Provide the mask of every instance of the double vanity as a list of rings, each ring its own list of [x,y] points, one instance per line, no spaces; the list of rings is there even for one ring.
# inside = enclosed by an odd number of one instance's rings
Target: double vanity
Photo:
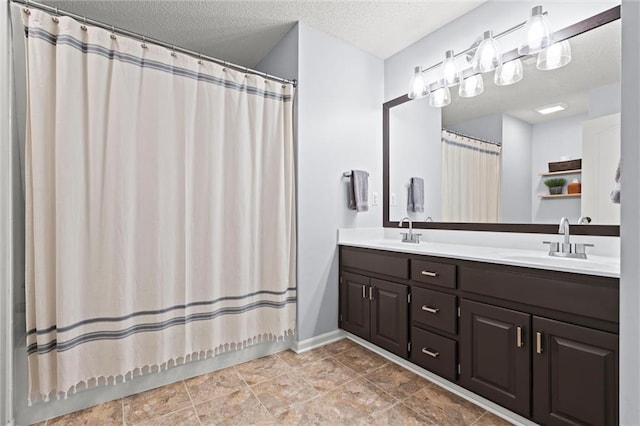
[[[341,328],[539,424],[584,424],[613,425],[618,423],[618,335],[619,313],[619,259],[592,255],[587,260],[553,257],[541,246],[540,251],[435,242],[430,242],[428,233],[419,244],[406,243],[382,229],[377,232],[340,231],[340,299],[339,324]]]

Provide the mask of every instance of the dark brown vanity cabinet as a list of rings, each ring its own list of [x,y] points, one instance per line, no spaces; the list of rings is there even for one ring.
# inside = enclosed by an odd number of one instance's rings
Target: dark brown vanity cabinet
[[[614,425],[618,423],[618,335],[543,318],[533,317],[533,339],[534,343],[533,366],[533,417],[536,422],[547,425],[570,425],[579,424],[602,425]]]
[[[618,349],[619,279],[460,260],[348,247],[341,247],[340,327],[407,359],[411,362],[499,404],[512,411],[543,425],[616,425],[618,421]]]
[[[461,316],[460,381],[463,386],[498,403],[507,408],[524,416],[530,416],[531,373],[530,315],[524,313],[466,300],[461,300]]]
[[[341,296],[340,323],[342,328],[400,356],[407,357],[408,351],[408,287],[405,285],[368,277],[343,271],[341,278]]]

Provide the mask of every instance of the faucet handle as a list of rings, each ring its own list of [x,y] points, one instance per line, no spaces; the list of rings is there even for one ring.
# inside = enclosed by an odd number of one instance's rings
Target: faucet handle
[[[588,247],[594,247],[594,244],[588,244],[580,243],[576,243],[575,246],[575,253],[581,254],[585,254],[586,253],[585,248]]]
[[[549,252],[559,252],[559,242],[543,241],[543,244],[549,244]]]

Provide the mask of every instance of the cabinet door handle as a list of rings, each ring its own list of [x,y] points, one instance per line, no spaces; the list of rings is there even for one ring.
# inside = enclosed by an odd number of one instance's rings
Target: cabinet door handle
[[[439,274],[437,272],[425,271],[424,270],[420,272],[422,273],[420,274],[427,276],[433,277],[437,277]]]
[[[516,339],[517,347],[519,348],[523,347],[522,332],[522,327],[518,326],[517,328],[516,326]]]
[[[426,306],[428,305],[423,305],[421,309],[424,311],[435,314],[438,313],[439,309],[437,308],[433,308]]]
[[[366,287],[364,284],[362,287],[362,298],[366,298],[367,297],[366,294]]]
[[[430,351],[426,348],[422,348],[422,353],[423,353],[434,358],[436,358],[439,356],[439,352],[434,352]]]
[[[369,289],[369,299],[370,301],[373,300],[373,286],[370,286]]]
[[[540,332],[536,332],[536,351],[539,355],[540,354],[543,352],[542,343],[542,333]]]

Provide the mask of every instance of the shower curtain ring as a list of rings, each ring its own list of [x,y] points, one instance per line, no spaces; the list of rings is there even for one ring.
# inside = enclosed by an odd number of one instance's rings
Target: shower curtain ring
[[[248,67],[245,67],[245,78],[248,78],[248,74],[249,70]]]
[[[171,56],[175,58],[177,57],[177,55],[175,51],[175,45],[172,45],[172,51]]]
[[[202,54],[200,53],[198,53],[198,63],[199,65],[203,65],[202,56]]]
[[[115,27],[113,26],[111,26],[112,33],[110,37],[111,37],[111,39],[115,40],[116,38],[115,31]]]
[[[55,15],[57,16],[52,17],[52,21],[56,23],[59,23],[58,15],[59,11],[58,12],[58,7],[56,7],[55,10]]]
[[[223,61],[223,67],[222,71],[225,72],[227,71],[228,62],[227,61]]]
[[[146,44],[146,37],[144,36],[142,36],[142,42],[141,46],[143,49],[147,49],[149,47]]]
[[[82,31],[87,31],[87,27],[86,22],[87,24],[87,19],[85,15],[83,18],[83,23],[80,28],[81,28]]]

